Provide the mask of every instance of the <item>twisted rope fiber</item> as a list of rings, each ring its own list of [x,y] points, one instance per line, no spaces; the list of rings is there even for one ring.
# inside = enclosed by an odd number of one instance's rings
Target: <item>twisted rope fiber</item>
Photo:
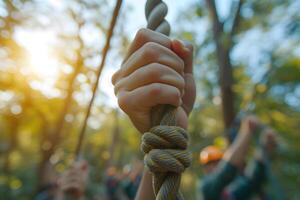
[[[183,200],[184,198],[179,190],[181,178],[181,174],[186,168],[190,166],[191,160],[191,154],[187,151],[188,141],[188,135],[186,131],[176,125],[176,107],[168,105],[159,106],[152,110],[152,124],[154,127],[150,129],[150,131],[143,134],[141,148],[144,153],[145,153],[144,162],[148,169],[153,175],[153,188],[156,196],[156,200]],[[167,16],[168,9],[166,4],[160,0],[147,0],[145,10],[147,22],[148,23],[147,28],[161,33],[166,35],[170,35],[170,27],[169,23],[165,19],[166,14]],[[160,119],[158,115],[162,115],[162,119]]]

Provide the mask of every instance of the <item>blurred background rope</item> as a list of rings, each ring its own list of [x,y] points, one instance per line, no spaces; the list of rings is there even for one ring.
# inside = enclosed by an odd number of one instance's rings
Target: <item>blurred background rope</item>
[[[186,131],[176,125],[176,107],[168,105],[161,105],[153,108],[151,115],[152,127],[149,132],[143,134],[141,147],[142,151],[146,154],[144,160],[146,166],[153,175],[153,186],[156,197],[156,200],[184,199],[179,190],[181,178],[181,173],[191,164],[191,154],[187,151],[188,141],[188,135]],[[169,23],[165,19],[166,14],[167,16],[168,9],[166,4],[160,0],[147,0],[145,8],[145,12],[147,21],[147,28],[158,32],[168,36],[170,33],[170,27]]]
[[[93,104],[97,91],[101,74],[105,64],[107,55],[110,47],[110,45],[117,19],[119,15],[121,6],[123,1],[121,0],[117,0],[113,13],[109,28],[107,34],[106,42],[105,45],[102,50],[102,59],[99,67],[96,73],[96,81],[93,87],[92,97],[89,103],[84,120],[82,128],[81,128],[78,140],[76,147],[75,154],[76,158],[78,158],[80,154],[84,137],[85,132],[86,130],[88,119],[90,115]]]

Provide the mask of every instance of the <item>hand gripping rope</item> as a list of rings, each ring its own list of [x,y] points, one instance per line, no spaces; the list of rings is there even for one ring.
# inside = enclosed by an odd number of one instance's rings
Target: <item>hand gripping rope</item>
[[[143,134],[141,148],[144,153],[145,153],[144,162],[147,167],[153,175],[153,184],[154,192],[156,196],[156,200],[183,200],[183,197],[179,190],[181,178],[181,173],[191,164],[191,154],[187,151],[188,141],[188,135],[186,131],[176,125],[176,108],[169,105],[155,107],[152,111],[152,123],[153,127],[150,131]],[[147,0],[145,10],[147,22],[148,23],[147,28],[158,32],[167,35],[170,33],[170,27],[169,23],[165,19],[166,14],[167,16],[168,9],[166,4],[160,0]],[[158,117],[162,113],[162,117]]]

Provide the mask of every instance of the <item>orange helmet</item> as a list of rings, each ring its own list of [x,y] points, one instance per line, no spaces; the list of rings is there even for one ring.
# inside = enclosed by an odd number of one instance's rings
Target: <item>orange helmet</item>
[[[199,162],[202,164],[206,164],[212,161],[217,161],[221,159],[222,159],[223,155],[223,151],[219,148],[215,146],[209,146],[205,148],[200,152]]]

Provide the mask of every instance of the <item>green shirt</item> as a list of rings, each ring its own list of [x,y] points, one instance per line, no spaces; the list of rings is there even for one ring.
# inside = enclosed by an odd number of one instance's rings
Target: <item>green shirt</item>
[[[254,162],[248,171],[246,171],[244,175],[238,175],[239,170],[233,165],[226,161],[221,161],[214,172],[204,178],[200,187],[201,196],[205,200],[221,200],[234,199],[238,200],[241,199],[246,200],[250,198],[254,194],[260,191],[266,176],[265,173],[265,168],[264,164],[258,161]]]

